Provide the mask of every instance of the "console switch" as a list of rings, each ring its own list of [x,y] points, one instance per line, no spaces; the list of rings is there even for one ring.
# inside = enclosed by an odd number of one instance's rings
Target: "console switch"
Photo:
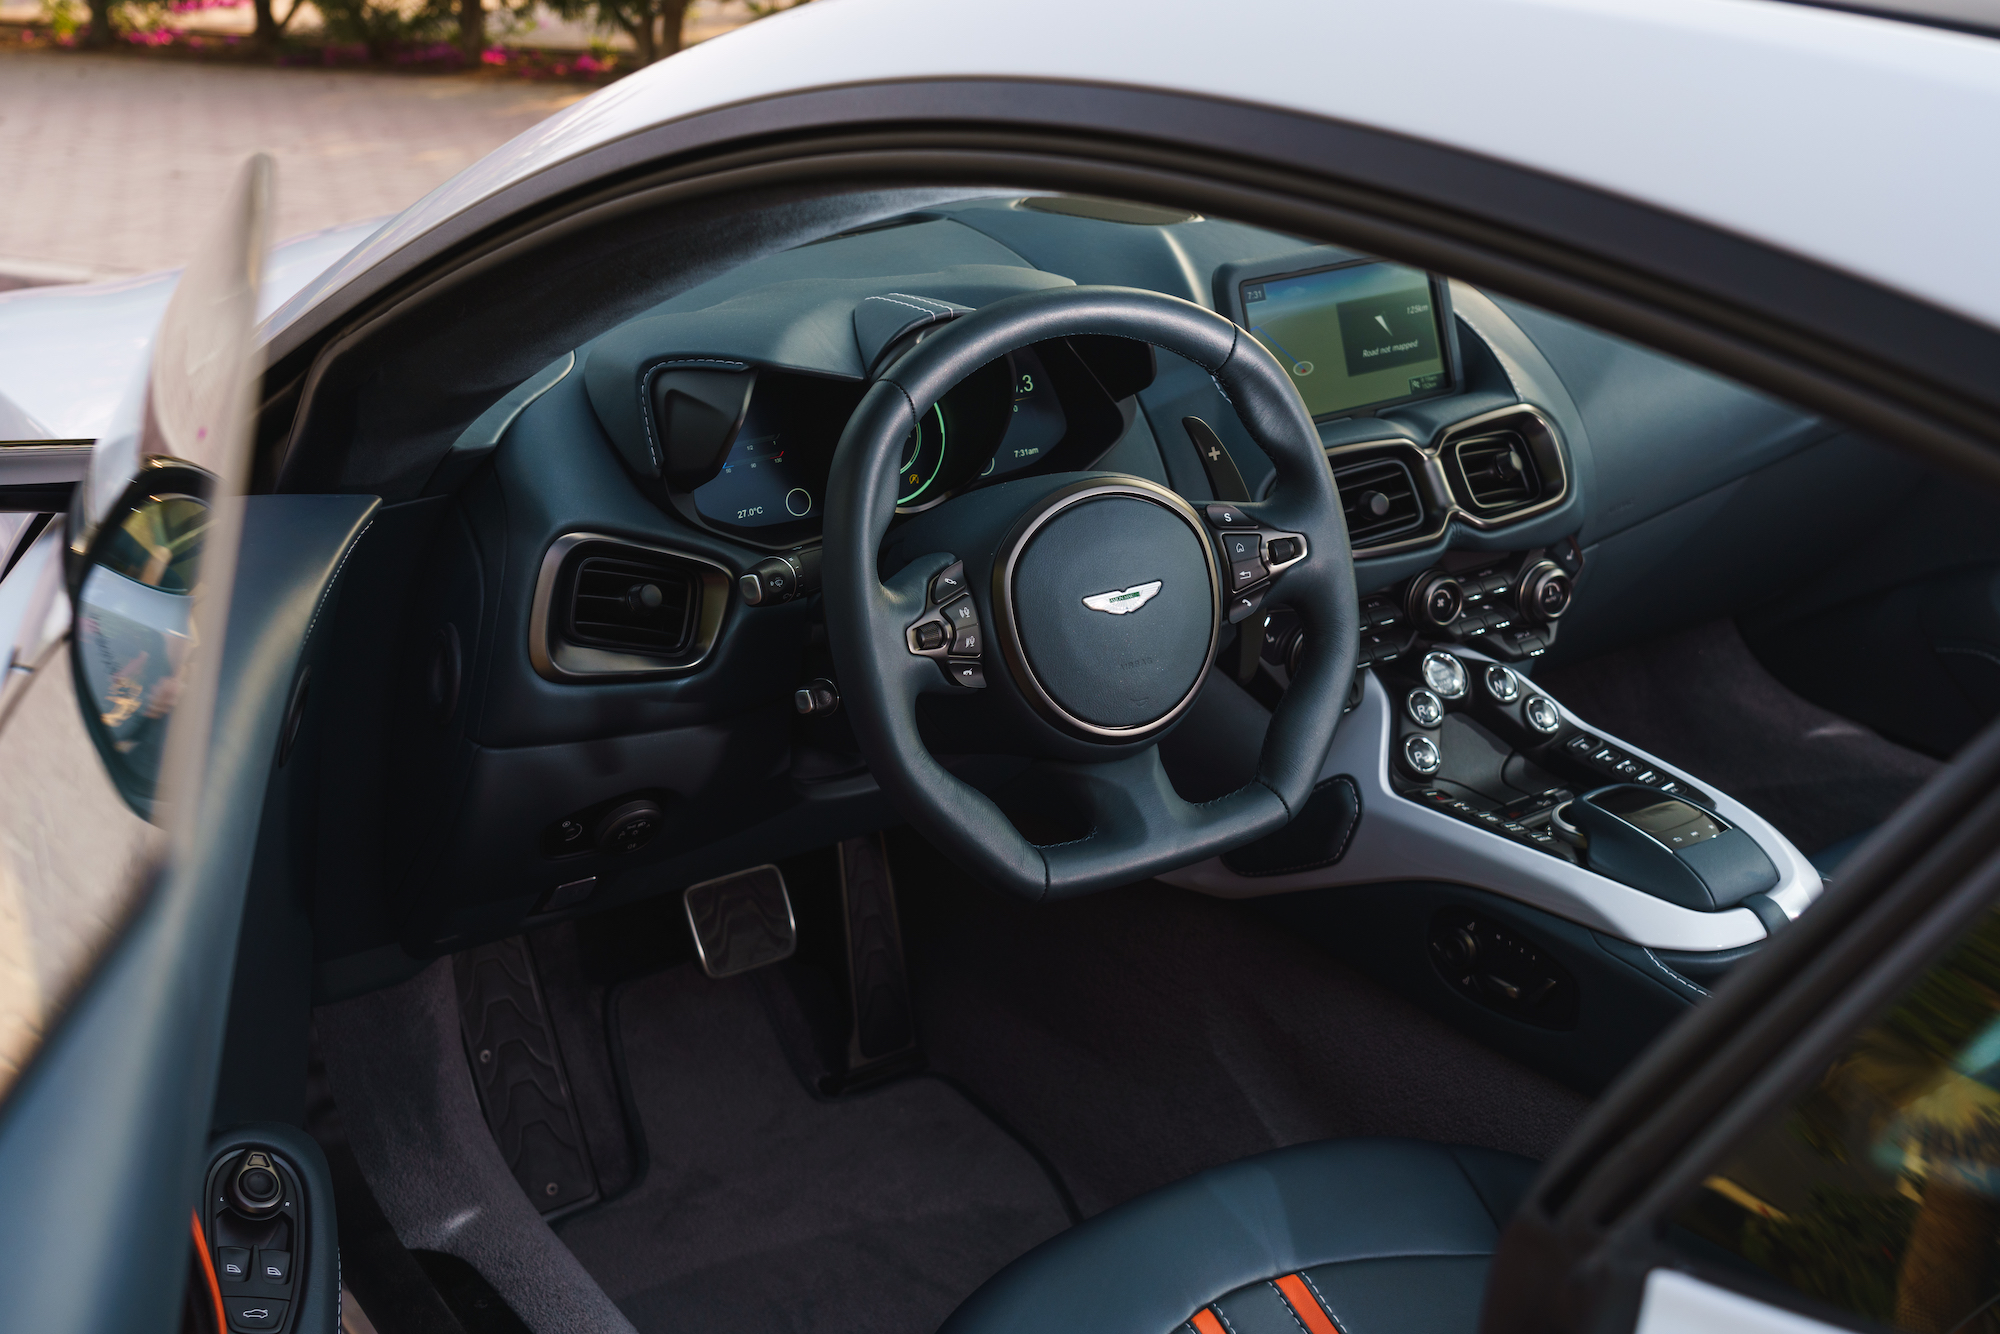
[[[216,1267],[219,1278],[225,1282],[245,1282],[250,1276],[251,1252],[247,1247],[217,1247],[215,1254]]]
[[[288,1301],[251,1297],[224,1297],[224,1303],[230,1328],[240,1334],[261,1334],[266,1331],[278,1330],[283,1324],[288,1305]]]
[[[267,1283],[284,1284],[289,1282],[291,1271],[291,1253],[284,1250],[259,1250],[257,1254],[256,1272],[259,1279]]]

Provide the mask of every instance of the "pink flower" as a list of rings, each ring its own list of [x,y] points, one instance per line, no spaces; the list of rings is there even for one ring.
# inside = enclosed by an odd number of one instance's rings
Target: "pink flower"
[[[501,48],[489,48],[481,53],[481,60],[484,64],[496,66],[503,66],[508,63],[508,56]]]

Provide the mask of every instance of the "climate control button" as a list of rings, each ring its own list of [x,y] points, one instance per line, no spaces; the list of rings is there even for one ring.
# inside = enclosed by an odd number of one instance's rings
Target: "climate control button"
[[[1458,580],[1442,572],[1434,571],[1414,579],[1409,591],[1407,609],[1412,619],[1428,629],[1441,630],[1453,624],[1465,608],[1465,592]]]
[[[1560,618],[1569,607],[1573,598],[1574,586],[1570,576],[1552,561],[1542,561],[1529,568],[1521,578],[1516,599],[1523,612],[1540,621],[1550,623]]]

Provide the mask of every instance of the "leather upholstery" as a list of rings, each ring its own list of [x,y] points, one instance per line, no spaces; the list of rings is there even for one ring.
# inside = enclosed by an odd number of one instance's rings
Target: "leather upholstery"
[[[1344,1334],[1474,1334],[1485,1273],[1500,1232],[1533,1179],[1536,1163],[1492,1150],[1391,1139],[1353,1139],[1301,1144],[1212,1169],[1129,1202],[1059,1235],[1011,1264],[973,1294],[945,1324],[940,1334],[1042,1334],[1058,1328],[1104,1334],[1215,1334],[1293,1334],[1334,1329]],[[1311,1293],[1318,1311],[1293,1309],[1287,1294]]]

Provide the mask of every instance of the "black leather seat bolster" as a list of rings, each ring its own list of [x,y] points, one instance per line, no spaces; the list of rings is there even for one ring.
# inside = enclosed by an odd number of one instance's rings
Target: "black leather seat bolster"
[[[946,1323],[940,1334],[1045,1334],[1052,1329],[1087,1329],[1096,1334],[1166,1334],[1189,1321],[1191,1313],[1220,1299],[1238,1334],[1255,1334],[1256,1314],[1275,1277],[1303,1273],[1314,1282],[1345,1334],[1369,1334],[1384,1327],[1449,1329],[1457,1326],[1469,1294],[1473,1330],[1486,1266],[1503,1225],[1525,1193],[1538,1167],[1527,1159],[1489,1150],[1392,1139],[1322,1141],[1283,1149],[1206,1171],[1085,1221],[1018,1259],[975,1292]],[[1410,1317],[1435,1302],[1440,1323]],[[1287,1334],[1298,1334],[1299,1326],[1286,1316]]]

